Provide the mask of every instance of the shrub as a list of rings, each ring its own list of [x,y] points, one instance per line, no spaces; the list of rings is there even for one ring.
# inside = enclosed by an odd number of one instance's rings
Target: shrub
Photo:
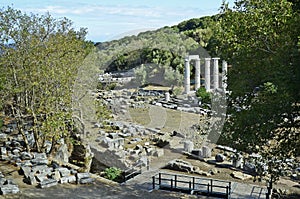
[[[196,92],[196,96],[199,98],[200,98],[202,104],[210,104],[211,102],[211,94],[209,92],[208,93],[204,87],[200,87]]]
[[[110,168],[106,168],[104,171],[105,174],[104,177],[110,180],[114,180],[118,179],[121,175],[122,174],[122,170],[118,168],[114,167],[108,167]]]

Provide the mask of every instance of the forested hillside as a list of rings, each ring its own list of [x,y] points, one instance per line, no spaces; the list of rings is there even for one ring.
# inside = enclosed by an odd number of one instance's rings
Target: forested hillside
[[[106,68],[106,72],[121,71],[130,69],[142,64],[152,63],[166,66],[178,71],[182,74],[184,62],[183,57],[188,53],[194,53],[200,54],[201,57],[209,56],[208,52],[216,53],[212,50],[212,40],[213,32],[212,28],[216,22],[216,16],[209,17],[195,18],[182,22],[175,26],[170,27],[166,27],[153,31],[142,32],[136,36],[128,36],[118,40],[100,43],[96,43],[96,47],[100,50],[101,64],[105,63]],[[112,60],[112,63],[107,63],[102,59],[107,58],[108,62]],[[199,48],[200,46],[204,49]]]

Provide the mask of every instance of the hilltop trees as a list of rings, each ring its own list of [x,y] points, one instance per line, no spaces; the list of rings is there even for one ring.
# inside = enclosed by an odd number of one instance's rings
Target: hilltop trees
[[[216,35],[217,45],[220,55],[232,65],[228,80],[229,90],[231,91],[229,109],[229,116],[221,141],[248,152],[257,152],[261,154],[268,172],[260,173],[267,176],[268,180],[272,182],[276,181],[282,172],[282,163],[289,157],[299,154],[300,139],[299,126],[300,128],[299,111],[300,84],[299,61],[299,45],[297,46],[299,39],[299,13],[292,3],[285,0],[264,1],[260,0],[241,0],[235,2],[235,7],[230,10],[226,4],[223,5],[218,26],[218,30]]]
[[[71,127],[72,116],[71,112],[72,88],[77,72],[77,67],[85,57],[90,49],[90,45],[84,41],[86,33],[85,29],[76,32],[72,27],[72,22],[65,18],[58,20],[53,18],[48,14],[44,15],[26,14],[12,8],[0,9],[0,43],[1,51],[0,58],[1,82],[0,87],[2,109],[5,113],[5,115],[14,119],[19,131],[22,135],[27,146],[28,152],[33,147],[28,145],[26,133],[32,132],[36,140],[34,148],[38,151],[42,151],[45,140],[50,140],[54,146],[60,138],[67,137]]]

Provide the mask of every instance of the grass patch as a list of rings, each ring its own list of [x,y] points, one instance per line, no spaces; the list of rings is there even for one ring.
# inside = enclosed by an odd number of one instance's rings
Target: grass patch
[[[194,124],[199,124],[201,115],[197,114],[190,113],[169,109],[165,109],[166,111],[166,121],[163,128],[160,130],[167,132],[171,132],[175,130],[179,130],[181,128],[189,127],[193,125]],[[149,117],[149,112],[150,108],[130,108],[129,111],[133,122],[136,123],[146,126],[151,122],[150,115]],[[157,118],[160,119],[165,119],[163,118]]]

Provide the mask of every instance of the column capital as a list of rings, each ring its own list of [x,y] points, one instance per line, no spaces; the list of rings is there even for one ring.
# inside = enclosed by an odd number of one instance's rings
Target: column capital
[[[210,58],[205,58],[205,61],[210,61],[212,59]]]
[[[218,57],[215,57],[211,59],[215,60],[220,60],[220,58]]]

